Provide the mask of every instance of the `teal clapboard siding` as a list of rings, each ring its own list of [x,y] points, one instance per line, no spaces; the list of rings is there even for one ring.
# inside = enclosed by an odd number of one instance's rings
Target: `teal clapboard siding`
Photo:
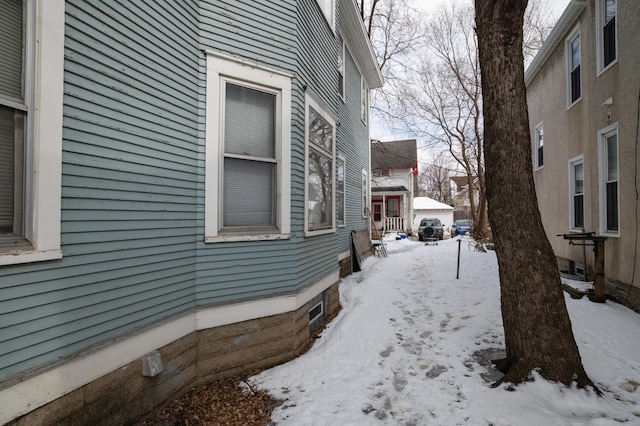
[[[368,167],[368,130],[360,120],[360,77],[352,58],[347,54],[346,104],[337,94],[338,32],[328,26],[316,0],[194,0],[179,2],[158,2],[151,0],[128,2],[66,0],[66,22],[63,145],[62,230],[63,260],[0,267],[0,383],[7,383],[139,330],[201,307],[290,294],[315,283],[338,269],[337,254],[349,249],[351,230],[367,226],[361,215],[361,170]],[[291,240],[204,244],[204,224],[206,51],[220,52],[292,75],[291,194]],[[337,149],[346,156],[347,226],[329,234],[310,237],[304,236],[305,198],[305,91],[312,91],[342,124],[337,130]]]
[[[110,1],[66,0],[63,145],[62,240],[64,259],[57,261],[0,267],[0,381],[24,375],[173,316],[194,309],[196,214],[198,178],[198,119],[199,66],[197,1],[179,2],[138,1],[116,4]]]
[[[202,8],[201,27],[201,50],[214,51],[293,75],[296,71],[297,38],[296,16],[297,0],[266,1],[234,0],[207,0],[200,3]],[[210,243],[205,244],[201,238],[198,244],[197,277],[197,303],[201,306],[216,305],[294,292],[297,281],[295,260],[297,256],[295,241],[300,235],[301,228],[291,224],[294,237],[290,240]],[[206,76],[206,58],[202,58],[203,84],[201,91],[201,115],[205,117],[204,80]],[[199,211],[199,237],[204,235],[205,210],[203,206]],[[201,146],[205,145],[204,121],[201,121]],[[204,156],[201,163],[202,188],[204,188]],[[200,205],[204,206],[204,190],[200,190]],[[299,116],[300,112],[294,109],[292,114]],[[291,143],[299,145],[299,140]],[[296,85],[295,79],[291,82]]]
[[[343,152],[346,158],[345,194],[346,214],[346,226],[340,230],[338,245],[341,253],[350,250],[351,238],[351,231],[364,229],[368,227],[369,218],[363,218],[362,193],[362,169],[368,170],[370,150],[369,137],[369,129],[361,119],[360,105],[361,83],[361,75],[348,49],[345,49],[345,100],[338,103],[340,120],[342,124],[339,128],[337,140],[339,150]]]
[[[294,109],[300,112],[293,127],[295,143],[292,143],[292,163],[302,165],[292,170],[292,225],[301,230],[302,238],[297,239],[297,257],[296,261],[298,281],[297,288],[303,288],[313,283],[337,268],[337,233],[304,237],[304,216],[308,213],[304,197],[305,177],[305,131],[307,124],[304,120],[305,108],[305,89],[312,92],[320,98],[328,112],[337,118],[337,104],[339,100],[337,89],[338,85],[337,76],[338,42],[337,33],[326,20],[316,0],[300,0],[298,4],[297,18],[298,36],[297,78],[298,88],[293,97]]]

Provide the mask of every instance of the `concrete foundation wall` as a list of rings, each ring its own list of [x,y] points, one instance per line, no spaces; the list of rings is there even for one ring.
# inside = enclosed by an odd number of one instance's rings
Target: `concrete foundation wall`
[[[298,310],[290,312],[194,332],[159,349],[163,365],[163,371],[155,377],[142,376],[142,359],[137,360],[49,403],[8,424],[13,426],[54,425],[62,424],[66,426],[85,425],[126,425],[135,423],[151,412],[178,397],[194,386],[206,383],[222,377],[268,368],[290,360],[300,355],[308,345],[310,337],[309,324],[309,302]],[[335,283],[326,290],[326,310],[330,317],[340,310],[339,295],[339,284]]]

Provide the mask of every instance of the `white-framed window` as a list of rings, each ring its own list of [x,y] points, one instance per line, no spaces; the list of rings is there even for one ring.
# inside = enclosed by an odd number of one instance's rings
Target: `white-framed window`
[[[544,164],[544,132],[543,123],[541,122],[535,127],[534,132],[534,167],[536,170],[542,168]]]
[[[205,197],[205,242],[239,241],[246,240],[285,239],[290,237],[290,169],[291,121],[291,77],[277,71],[250,64],[219,54],[209,53],[207,57]]]
[[[617,0],[596,0],[596,39],[597,45],[596,50],[597,70],[599,74],[604,71],[614,64],[617,60]]]
[[[568,37],[565,43],[565,52],[567,64],[567,105],[570,106],[577,102],[581,99],[581,47],[579,27],[576,27]]]
[[[368,123],[369,107],[369,90],[367,85],[363,77],[361,77],[361,120],[366,124]]]
[[[369,182],[368,171],[363,168],[362,171],[362,217],[364,218],[369,217],[367,213],[369,209]]]
[[[334,203],[335,197],[335,120],[320,103],[307,94],[305,105],[305,127],[306,189],[305,199],[308,211],[305,217],[305,231],[307,236],[335,232],[335,207]]]
[[[585,226],[584,189],[584,159],[582,154],[569,160],[569,198],[570,214],[569,221],[571,230],[582,232]]]
[[[335,0],[316,0],[319,6],[332,30],[335,28],[335,8],[336,4]]]
[[[372,176],[375,177],[386,177],[390,176],[390,172],[389,169],[376,169],[372,170]]]
[[[338,69],[338,93],[341,99],[345,102],[345,43],[341,39],[339,48]]]
[[[614,236],[619,236],[620,231],[619,226],[619,173],[618,134],[618,125],[616,123],[598,132],[599,166],[599,193],[600,233],[605,235]]]
[[[338,154],[336,161],[336,221],[339,226],[346,226],[346,211],[345,188],[346,159],[342,154]]]
[[[62,124],[64,43],[64,0],[8,0],[3,2],[0,17],[0,43],[3,52],[0,56],[0,265],[24,263],[62,258],[60,233],[61,229]]]

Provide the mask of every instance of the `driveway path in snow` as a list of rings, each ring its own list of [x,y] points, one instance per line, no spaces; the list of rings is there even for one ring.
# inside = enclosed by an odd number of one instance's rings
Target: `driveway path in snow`
[[[637,315],[614,304],[611,315],[622,315],[636,335],[636,342],[607,353],[589,351],[587,358],[592,363],[604,362],[605,357],[625,358],[610,374],[600,371],[594,378],[606,392],[605,398],[597,398],[585,391],[569,390],[541,380],[518,387],[515,393],[503,387],[494,390],[488,386],[501,376],[487,360],[502,357],[504,344],[499,298],[499,285],[495,252],[479,253],[469,249],[469,238],[461,241],[450,240],[428,245],[407,240],[389,241],[389,257],[368,259],[361,272],[344,279],[341,284],[342,312],[327,328],[311,350],[300,358],[266,371],[251,380],[285,401],[273,414],[272,419],[278,425],[365,425],[378,424],[401,425],[596,425],[617,424],[621,421],[640,424],[640,418],[632,414],[634,404],[640,403],[637,393],[622,390],[619,384],[640,382],[640,354],[637,339],[640,322]],[[601,329],[576,333],[580,345],[597,349],[599,336],[607,332]],[[598,308],[588,302],[571,301],[582,306],[571,316],[594,315],[590,310],[602,311],[609,303]],[[457,244],[461,244],[461,278],[455,279]],[[616,338],[609,335],[609,344],[615,346]]]

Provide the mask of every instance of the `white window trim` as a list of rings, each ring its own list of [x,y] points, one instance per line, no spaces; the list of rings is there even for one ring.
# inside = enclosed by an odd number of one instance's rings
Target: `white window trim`
[[[327,108],[321,106],[320,101],[318,101],[307,92],[305,96],[305,170],[304,203],[305,207],[304,222],[304,228],[306,237],[332,233],[336,231],[335,187],[336,157],[336,121],[332,115],[327,112]],[[332,176],[332,202],[333,206],[332,211],[332,225],[330,228],[318,230],[309,230],[308,209],[308,204],[309,166],[308,162],[309,154],[309,136],[308,132],[309,122],[309,107],[311,107],[320,115],[332,126],[332,149],[330,156],[332,163],[332,171],[330,175]]]
[[[338,154],[337,159],[341,161],[344,165],[343,188],[342,194],[343,198],[343,213],[342,211],[343,217],[343,223],[337,223],[337,227],[346,227],[347,220],[346,213],[346,168],[347,166],[346,161],[346,157],[342,154]],[[337,201],[337,195],[336,197],[336,203]],[[337,166],[336,169],[337,171]]]
[[[595,4],[596,20],[595,18],[596,32],[596,76],[599,76],[618,62],[618,27],[619,23],[618,18],[617,7],[618,1],[616,1],[616,25],[615,29],[616,47],[616,57],[612,62],[605,67],[604,64],[604,35],[603,37],[605,13],[604,10],[605,4],[605,0],[596,0]]]
[[[614,123],[598,132],[598,154],[599,176],[599,225],[600,235],[611,237],[619,237],[621,232],[620,213],[620,161],[619,163],[620,143],[618,129],[618,123]],[[618,136],[618,141],[617,152],[618,156],[617,160],[618,168],[618,231],[613,231],[607,230],[607,219],[606,212],[607,208],[606,201],[607,162],[607,153],[606,138],[615,134]]]
[[[578,228],[574,226],[574,197],[576,194],[574,193],[575,169],[574,167],[579,164],[583,164],[584,181],[583,184],[583,221],[586,228],[586,209],[584,208],[586,199],[585,195],[586,189],[585,185],[586,183],[586,171],[584,168],[584,156],[581,154],[570,159],[568,162],[569,192],[569,230],[575,232],[582,232],[583,228]]]
[[[64,52],[64,30],[65,4],[64,0],[32,0],[27,2],[27,16],[35,31],[31,33],[36,40],[27,39],[27,54],[32,60],[32,74],[25,78],[33,80],[32,93],[27,93],[27,100],[30,104],[27,119],[27,144],[30,148],[32,156],[26,165],[25,199],[26,205],[24,220],[25,236],[32,246],[32,250],[0,253],[0,265],[18,264],[56,259],[62,258],[61,241],[62,132],[63,110]]]
[[[214,52],[207,52],[206,124],[205,183],[205,243],[221,242],[290,239],[291,163],[291,76],[282,72]],[[222,202],[221,175],[221,160],[223,153],[223,127],[221,121],[221,80],[225,77],[279,91],[281,117],[276,125],[278,138],[276,146],[277,174],[276,200],[277,215],[276,222],[279,232],[269,233],[224,234],[220,232],[221,222],[219,214]]]
[[[580,38],[580,96],[574,101],[571,100],[572,92],[571,78],[572,68],[572,42],[578,37],[581,37],[579,23],[572,31],[565,41],[566,81],[567,110],[583,99],[582,98],[582,77],[583,73],[582,60],[582,39]]]
[[[533,152],[534,168],[535,171],[540,170],[544,168],[544,126],[542,121],[536,125],[534,129],[534,148]],[[541,166],[539,166],[538,156],[539,156],[538,152],[540,145],[539,131],[541,128],[543,131],[543,162]]]

